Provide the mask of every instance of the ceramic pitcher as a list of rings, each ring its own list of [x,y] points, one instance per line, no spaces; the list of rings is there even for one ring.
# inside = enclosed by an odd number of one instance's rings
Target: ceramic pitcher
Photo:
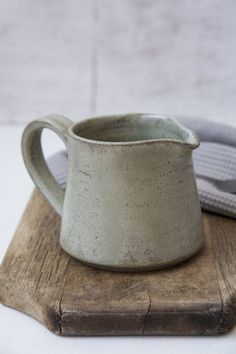
[[[199,146],[199,140],[196,134],[183,126],[175,120],[152,114],[127,114],[91,118],[75,124],[65,117],[54,115],[35,120],[26,127],[22,140],[22,148],[25,164],[36,185],[52,205],[57,213],[62,216],[60,236],[60,245],[66,252],[89,265],[108,269],[132,271],[156,269],[180,262],[196,253],[203,246],[202,218],[195,179],[192,158],[192,151]],[[59,134],[68,149],[68,177],[66,190],[61,189],[52,176],[45,162],[42,152],[40,140],[41,133],[44,128],[48,128]]]

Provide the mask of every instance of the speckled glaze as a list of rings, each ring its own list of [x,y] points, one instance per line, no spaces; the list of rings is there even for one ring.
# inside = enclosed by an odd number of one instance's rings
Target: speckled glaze
[[[145,270],[161,268],[181,261],[196,253],[203,245],[202,221],[192,161],[192,150],[199,145],[199,140],[195,133],[185,128],[175,120],[151,114],[126,114],[128,115],[110,116],[93,118],[74,124],[69,120],[61,116],[49,116],[32,122],[25,129],[22,140],[22,149],[25,163],[35,183],[51,204],[62,217],[60,244],[64,250],[81,261],[96,267],[118,270]],[[68,148],[69,167],[67,187],[65,194],[52,177],[46,165],[41,151],[40,136],[43,128],[53,129],[63,140]]]

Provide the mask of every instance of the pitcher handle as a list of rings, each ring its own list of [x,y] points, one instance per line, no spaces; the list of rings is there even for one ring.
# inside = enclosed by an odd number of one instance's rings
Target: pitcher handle
[[[22,153],[25,165],[29,173],[35,184],[59,215],[62,215],[64,196],[65,192],[58,184],[51,173],[47,165],[42,151],[41,140],[41,134],[43,129],[49,129],[55,132],[63,141],[67,148],[68,134],[68,129],[73,123],[72,121],[62,116],[56,115],[48,115],[48,116],[35,120],[28,124],[23,132],[22,141]]]

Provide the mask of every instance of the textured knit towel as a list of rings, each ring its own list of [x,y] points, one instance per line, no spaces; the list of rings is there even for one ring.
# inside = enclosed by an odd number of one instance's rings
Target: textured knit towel
[[[231,217],[236,218],[236,194],[228,192],[228,188],[222,181],[234,180],[235,188],[236,193],[236,127],[229,126],[214,122],[200,119],[196,119],[178,118],[185,126],[197,132],[201,140],[201,144],[199,148],[195,150],[193,154],[194,166],[197,182],[198,191],[202,209]],[[67,155],[65,151],[61,151],[49,158],[48,164],[54,176],[60,185],[65,188],[66,184],[68,163],[67,165]]]
[[[224,181],[235,180],[235,193],[236,191],[236,127],[235,127],[201,119],[194,119],[182,118],[177,120],[179,120],[187,127],[197,132],[201,140],[200,147],[193,152],[194,166],[197,182],[198,191],[202,209],[231,217],[236,218],[236,194],[227,192],[227,189],[217,187],[214,180]]]

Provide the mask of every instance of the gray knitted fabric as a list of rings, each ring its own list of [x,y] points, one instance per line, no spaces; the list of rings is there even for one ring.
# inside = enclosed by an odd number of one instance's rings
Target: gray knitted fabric
[[[197,132],[201,140],[200,147],[194,151],[193,158],[199,196],[202,209],[212,212],[235,218],[236,218],[236,194],[228,192],[226,188],[216,186],[216,181],[223,181],[234,180],[235,188],[236,193],[236,127],[231,126],[220,123],[198,119],[178,118],[179,121],[191,129]]]
[[[224,181],[232,180],[230,187],[236,193],[236,128],[218,123],[199,119],[178,118],[185,126],[197,132],[201,140],[201,144],[199,148],[195,150],[193,154],[194,166],[197,182],[199,196],[202,209],[227,216],[236,218],[236,194],[229,192],[227,186]],[[48,165],[57,181],[64,189],[66,185],[68,162],[67,161],[67,155],[65,151],[61,151],[54,155],[48,159]]]

